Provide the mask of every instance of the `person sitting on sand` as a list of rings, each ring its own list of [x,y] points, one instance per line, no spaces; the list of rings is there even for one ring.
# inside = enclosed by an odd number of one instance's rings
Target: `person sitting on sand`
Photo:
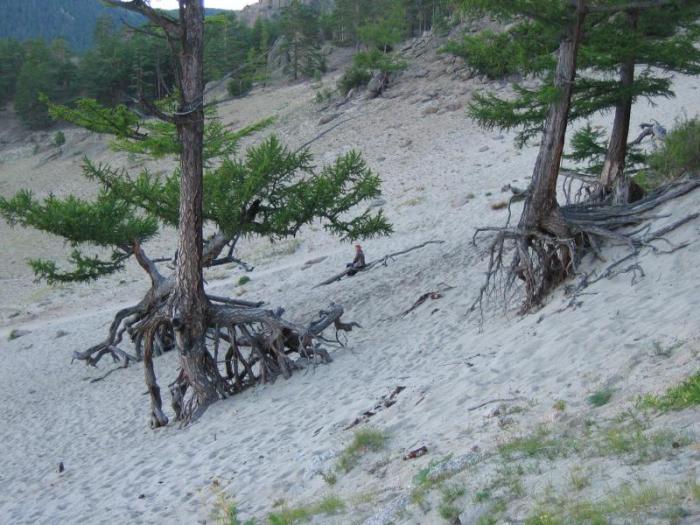
[[[346,266],[348,269],[347,275],[352,276],[356,274],[360,270],[366,266],[365,257],[360,244],[355,245],[356,251],[355,257],[352,263],[348,263]]]

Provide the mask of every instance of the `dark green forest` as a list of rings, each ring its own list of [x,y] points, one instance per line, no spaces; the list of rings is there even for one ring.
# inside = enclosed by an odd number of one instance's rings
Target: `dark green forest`
[[[131,25],[142,25],[145,20],[139,15],[123,10],[116,10],[105,6],[97,0],[22,0],[7,3],[3,8],[3,14],[0,18],[0,37],[14,39],[22,42],[33,39],[40,39],[51,41],[57,38],[63,38],[74,52],[81,53],[92,47],[94,43],[93,32],[85,28],[94,28],[99,17],[108,16],[116,28],[125,22]],[[206,9],[207,14],[217,14],[222,10]]]
[[[0,35],[13,38],[0,38],[0,109],[12,101],[21,121],[30,129],[42,129],[51,125],[47,102],[71,104],[81,98],[89,98],[109,106],[135,103],[142,99],[159,100],[174,93],[175,75],[170,49],[161,31],[123,10],[106,8],[95,0],[77,0],[58,2],[31,0],[15,4],[5,12],[0,24]],[[230,96],[243,96],[255,83],[266,82],[268,75],[268,57],[277,42],[276,52],[285,56],[284,73],[293,79],[313,77],[325,71],[325,60],[320,51],[324,42],[359,49],[354,65],[340,86],[346,90],[379,72],[387,73],[400,67],[389,55],[393,46],[403,39],[445,22],[452,11],[451,0],[336,0],[334,9],[323,11],[295,2],[270,20],[258,19],[252,27],[241,22],[233,12],[208,10],[205,26],[205,80],[226,79]]]

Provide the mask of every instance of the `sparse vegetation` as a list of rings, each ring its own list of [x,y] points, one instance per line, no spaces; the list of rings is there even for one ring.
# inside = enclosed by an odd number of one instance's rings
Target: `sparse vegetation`
[[[250,277],[245,275],[243,276],[241,276],[238,280],[238,285],[241,286],[246,284],[251,281]]]
[[[634,488],[626,485],[615,490],[607,497],[596,500],[579,500],[563,495],[537,507],[525,521],[525,525],[601,525],[618,522],[616,518],[627,523],[646,523],[647,517],[664,515],[672,523],[678,523],[672,518],[679,515],[680,506],[688,491],[685,486],[678,489],[659,488],[651,485],[640,485]]]
[[[328,495],[315,504],[290,508],[284,507],[277,511],[268,514],[268,520],[270,525],[292,525],[309,522],[314,516],[321,515],[331,515],[339,513],[345,509],[345,504],[343,500],[336,496],[332,495]]]
[[[698,372],[678,385],[670,388],[664,393],[660,395],[647,395],[642,398],[639,404],[642,408],[646,408],[664,412],[675,410],[682,410],[694,406],[700,405],[700,372]]]
[[[382,450],[385,446],[389,436],[384,432],[380,430],[368,428],[358,430],[354,434],[353,441],[342,453],[339,458],[337,465],[339,471],[348,472],[354,468],[362,455],[368,452],[376,452]]]
[[[700,169],[700,119],[695,118],[678,122],[675,128],[667,134],[662,146],[649,156],[648,162],[652,172],[647,178],[653,187],[681,176],[687,173],[697,173]]]
[[[62,131],[58,130],[54,135],[53,140],[53,145],[56,147],[60,147],[64,145],[66,141],[65,135]]]
[[[328,472],[321,472],[321,476],[326,483],[331,486],[335,485],[337,482],[337,477],[335,473],[331,471],[326,471]]]
[[[454,503],[466,494],[466,490],[464,486],[455,484],[443,487],[442,492],[442,499],[438,509],[440,516],[447,521],[451,522],[452,521],[459,516],[460,510]]]
[[[689,435],[669,430],[647,431],[638,423],[634,423],[618,426],[613,426],[602,431],[600,438],[596,443],[597,452],[602,456],[621,455],[628,456],[633,463],[648,463],[659,459],[670,453],[675,449],[688,445],[691,441]]]
[[[587,398],[587,402],[594,407],[600,407],[606,405],[611,399],[613,394],[612,390],[608,388],[604,388],[595,392]]]
[[[572,469],[570,473],[570,479],[572,488],[577,491],[580,491],[589,486],[591,481],[590,476],[587,470],[580,466],[577,466]]]
[[[540,426],[531,434],[515,438],[515,439],[498,447],[500,454],[506,459],[513,459],[519,457],[543,457],[551,459],[567,453],[568,445],[563,438],[553,437],[550,430],[543,426]]]
[[[220,489],[217,482],[215,485],[215,489],[217,497],[214,507],[211,514],[211,519],[218,525],[256,525],[256,522],[253,518],[242,522],[238,515],[239,511],[236,503],[233,499]]]
[[[561,412],[565,411],[566,407],[566,402],[563,400],[559,399],[553,404],[553,408],[558,411]]]

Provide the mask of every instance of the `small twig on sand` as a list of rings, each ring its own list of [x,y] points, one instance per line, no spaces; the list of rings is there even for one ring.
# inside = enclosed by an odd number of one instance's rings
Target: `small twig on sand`
[[[503,403],[507,402],[520,401],[526,400],[526,397],[518,396],[520,397],[508,398],[502,398],[490,400],[475,406],[471,407],[466,410],[473,411],[488,405],[490,404],[502,402]]]

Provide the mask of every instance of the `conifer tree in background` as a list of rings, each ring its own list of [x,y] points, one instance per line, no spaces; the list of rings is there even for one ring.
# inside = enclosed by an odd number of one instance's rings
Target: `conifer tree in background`
[[[486,127],[524,127],[519,136],[523,140],[542,130],[542,138],[537,159],[517,228],[487,228],[482,230],[498,232],[493,244],[487,279],[476,304],[493,288],[496,277],[503,268],[504,248],[506,241],[512,241],[516,251],[506,279],[506,288],[510,288],[516,279],[523,280],[525,288],[524,312],[538,304],[551,289],[574,272],[583,246],[597,247],[602,239],[624,240],[630,246],[639,246],[657,237],[650,235],[641,240],[612,230],[622,226],[639,224],[648,210],[696,186],[695,181],[650,197],[639,207],[593,205],[568,207],[560,207],[557,201],[557,184],[568,124],[571,120],[617,104],[621,99],[619,91],[599,92],[601,86],[607,88],[610,84],[604,80],[577,76],[578,60],[591,50],[583,47],[586,23],[592,24],[594,32],[601,25],[609,24],[610,29],[626,23],[628,14],[666,6],[686,6],[685,2],[664,1],[632,2],[578,0],[574,2],[543,0],[534,1],[484,0],[466,0],[462,3],[468,9],[508,20],[517,20],[513,30],[535,35],[536,45],[547,49],[554,35],[559,35],[555,66],[546,66],[546,60],[533,55],[525,55],[524,69],[544,71],[544,81],[539,89],[529,90],[519,87],[517,100],[503,100],[491,95],[478,97],[471,109],[473,115]],[[616,46],[609,46],[608,66],[614,69],[620,62]],[[603,58],[599,56],[587,62],[603,68]],[[662,88],[668,89],[667,80],[661,79]],[[674,227],[688,221],[691,217],[677,222]],[[604,105],[606,94],[611,99]],[[638,81],[638,85],[652,85]],[[513,41],[516,50],[520,45]]]
[[[84,174],[101,187],[95,199],[51,196],[40,200],[27,190],[11,198],[0,198],[0,213],[10,224],[36,228],[65,238],[73,249],[65,263],[39,259],[31,263],[37,276],[49,282],[87,281],[120,271],[132,256],[150,278],[151,287],[140,302],[117,312],[106,340],[83,352],[75,352],[74,357],[93,365],[106,355],[125,362],[143,360],[151,404],[150,421],[153,428],[167,424],[152,360],[154,355],[175,346],[182,369],[170,388],[176,419],[186,421],[200,414],[212,402],[257,383],[274,380],[279,374],[288,377],[295,367],[289,353],[322,359],[328,356],[319,345],[320,332],[332,324],[338,330],[350,330],[352,325],[341,322],[342,306],[333,305],[316,320],[303,327],[283,319],[281,311],[271,312],[253,304],[207,294],[204,289],[202,268],[237,262],[234,250],[240,237],[258,235],[274,240],[296,235],[303,226],[321,219],[328,231],[350,240],[388,234],[392,228],[381,213],[361,212],[353,217],[356,207],[380,195],[380,179],[368,169],[358,152],[350,152],[324,168],[317,168],[308,150],[289,151],[274,136],[237,157],[235,150],[239,137],[261,128],[257,126],[235,133],[226,130],[217,119],[206,119],[203,104],[203,2],[181,1],[179,20],[153,10],[142,0],[122,4],[147,16],[179,49],[178,96],[158,104],[142,99],[142,107],[161,120],[144,120],[123,105],[107,109],[94,100],[83,99],[74,107],[52,106],[52,115],[100,133],[113,134],[115,149],[157,157],[179,155],[181,167],[169,176],[157,176],[146,170],[134,176],[123,170],[85,160]],[[144,250],[144,243],[166,225],[179,228],[174,275],[167,277]],[[129,353],[119,346],[126,332],[135,343],[135,352]],[[211,237],[203,239],[204,223],[216,231]],[[223,358],[225,372],[218,367]]]
[[[574,88],[570,120],[585,118],[614,108],[616,114],[608,147],[598,143],[603,137],[590,127],[582,129],[572,142],[575,150],[572,157],[578,160],[595,159],[604,151],[602,162],[594,164],[600,171],[599,197],[604,198],[611,195],[616,202],[627,202],[629,183],[624,171],[628,151],[627,144],[632,104],[636,99],[672,96],[670,72],[700,73],[700,51],[694,44],[698,41],[700,9],[698,3],[681,0],[643,3],[637,6],[629,3],[608,0],[596,3],[595,8],[617,10],[613,12],[592,12],[587,18],[579,59],[579,77]],[[556,17],[522,16],[526,11],[542,13],[545,8],[535,3],[526,8],[514,1],[506,4],[475,1],[462,2],[474,14],[488,13],[510,23],[508,29],[499,33],[489,31],[449,44],[446,50],[464,57],[472,68],[493,78],[511,75],[533,75],[543,80],[538,88],[528,89],[516,84],[517,98],[507,100],[491,94],[477,95],[470,111],[472,116],[484,126],[504,129],[519,128],[518,140],[521,144],[542,131],[550,98],[557,95],[551,86],[555,63],[553,56],[565,21]],[[631,5],[630,9],[618,10],[626,4]]]
[[[73,94],[76,71],[75,67],[71,61],[71,55],[64,41],[60,40],[53,41],[50,47],[40,40],[29,42],[26,46],[25,56],[18,74],[15,89],[15,109],[20,120],[30,129],[37,129],[44,128],[51,122],[46,103],[40,100],[40,95],[44,94],[51,99],[57,101],[64,101]]]
[[[325,61],[320,51],[321,35],[318,16],[312,8],[303,4],[297,0],[293,0],[291,4],[283,10],[280,22],[281,35],[284,39],[282,49],[287,54],[288,60],[287,72],[295,81],[301,76],[312,76],[316,71],[325,72]]]
[[[17,79],[23,63],[25,54],[23,46],[17,41],[10,39],[0,39],[0,110],[4,109],[5,105],[14,98]]]

